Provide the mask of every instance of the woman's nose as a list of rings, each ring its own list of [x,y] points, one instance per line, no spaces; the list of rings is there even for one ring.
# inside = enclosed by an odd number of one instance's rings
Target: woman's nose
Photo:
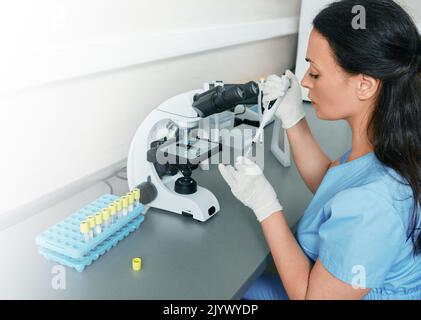
[[[304,76],[301,82],[301,84],[304,88],[309,89],[311,88],[311,82],[309,78],[308,71],[307,71]]]

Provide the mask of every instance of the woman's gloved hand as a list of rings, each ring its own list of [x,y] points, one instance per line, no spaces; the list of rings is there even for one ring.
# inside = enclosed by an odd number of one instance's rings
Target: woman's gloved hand
[[[230,187],[233,194],[237,198],[245,205],[253,210],[259,222],[261,222],[268,217],[276,212],[282,211],[283,209],[277,198],[277,196],[273,188],[266,179],[260,167],[249,159],[244,157],[238,157],[235,164],[235,168],[230,165],[219,164],[219,170],[222,176]]]
[[[290,79],[291,85],[290,89],[285,94],[283,81],[278,75],[272,75],[268,76],[265,82],[262,86],[263,97],[262,101],[263,105],[267,105],[271,101],[278,99],[280,97],[285,95],[281,103],[276,112],[276,116],[282,121],[282,127],[285,129],[289,129],[298,123],[301,119],[305,117],[305,111],[303,105],[301,86],[296,76],[289,70],[286,71],[286,76]]]

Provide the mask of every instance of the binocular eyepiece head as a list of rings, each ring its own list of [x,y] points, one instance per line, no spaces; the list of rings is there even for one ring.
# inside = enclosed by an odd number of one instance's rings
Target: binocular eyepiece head
[[[233,85],[217,86],[207,91],[200,94],[196,94],[193,99],[193,108],[201,118],[204,118],[214,114],[222,112],[233,108],[239,104],[243,103],[251,98],[257,97],[259,93],[259,86],[254,82],[250,82],[243,85]]]

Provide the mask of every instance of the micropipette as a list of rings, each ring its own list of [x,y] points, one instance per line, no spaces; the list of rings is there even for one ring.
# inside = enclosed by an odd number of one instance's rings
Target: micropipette
[[[263,112],[259,127],[256,132],[251,144],[248,149],[245,155],[246,157],[249,156],[254,144],[262,141],[263,131],[265,127],[273,118],[278,108],[285,96],[286,92],[291,86],[289,78],[283,74],[282,80],[286,89],[285,90],[283,95],[276,100],[272,101],[268,104],[267,108],[263,108]],[[259,107],[263,106],[262,105],[262,97],[260,91],[258,100],[259,100]],[[260,90],[263,83],[261,81],[260,86]]]

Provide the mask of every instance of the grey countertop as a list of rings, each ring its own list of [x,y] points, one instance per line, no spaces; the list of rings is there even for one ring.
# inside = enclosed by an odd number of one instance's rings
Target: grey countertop
[[[234,198],[214,164],[209,171],[196,170],[193,175],[200,185],[212,191],[220,202],[221,211],[204,224],[182,216],[153,209],[149,210],[141,227],[80,273],[70,268],[65,268],[65,289],[54,290],[52,283],[56,278],[53,267],[55,263],[48,261],[39,254],[34,240],[37,234],[104,194],[108,192],[103,184],[97,184],[35,215],[0,232],[0,299],[237,299],[241,297],[250,283],[264,271],[270,254],[260,227],[253,213]],[[272,127],[268,127],[265,133],[265,175],[274,187],[285,210],[286,217],[291,228],[296,224],[313,196],[302,181],[294,165],[289,168],[282,167],[271,154],[269,146]],[[312,108],[306,103],[307,118],[315,136],[329,156],[337,159],[350,145],[350,132],[345,122],[329,122],[316,119]],[[131,259],[138,256],[142,257],[142,271],[134,272],[131,268]],[[117,191],[126,192],[127,186],[125,182],[115,178],[114,184]]]

